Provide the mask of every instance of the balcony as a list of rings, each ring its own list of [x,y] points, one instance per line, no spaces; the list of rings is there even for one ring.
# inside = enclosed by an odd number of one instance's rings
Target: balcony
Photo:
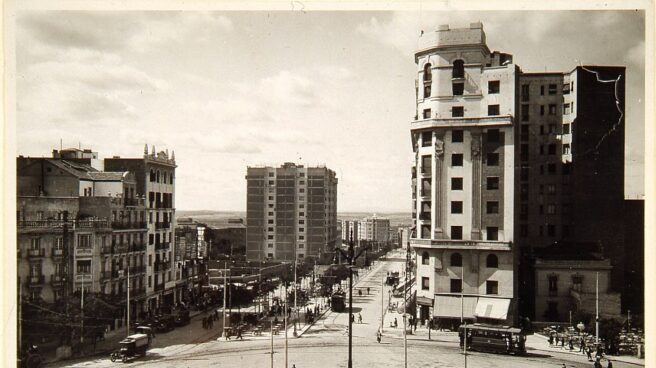
[[[75,275],[75,281],[79,283],[91,283],[93,278],[91,273],[79,273]]]
[[[154,286],[154,290],[156,291],[160,291],[164,290],[164,285],[165,285],[164,283],[158,284],[156,283]]]
[[[41,248],[39,249],[29,249],[28,252],[28,258],[35,258],[44,257],[45,255],[45,250]]]
[[[64,256],[64,250],[62,249],[56,249],[56,248],[52,250],[52,257],[55,258],[60,258]]]
[[[439,127],[460,127],[483,126],[511,126],[514,118],[510,115],[498,115],[496,116],[488,116],[472,118],[439,118],[421,119],[411,122],[411,130],[413,131],[422,130]]]
[[[50,282],[53,288],[59,288],[64,286],[65,280],[65,276],[61,274],[55,274],[51,275],[51,280]]]
[[[115,229],[119,230],[132,229],[146,229],[147,227],[146,222],[138,222],[140,221],[128,222],[127,222],[116,221],[112,222],[112,228]]]
[[[170,244],[169,242],[166,242],[162,243],[156,243],[155,246],[155,250],[158,251],[165,250],[169,250],[170,248]]]
[[[45,276],[43,275],[30,275],[29,277],[28,275],[26,282],[28,287],[36,286],[40,286],[44,284],[45,280]]]
[[[75,255],[78,257],[91,257],[93,254],[93,248],[89,247],[79,247],[75,249]]]
[[[431,219],[431,213],[429,212],[423,212],[419,214],[419,219],[423,221],[430,221]]]
[[[143,266],[134,266],[130,267],[130,274],[133,275],[142,273],[146,272],[146,267],[142,265]]]
[[[155,224],[155,228],[159,230],[162,229],[169,229],[170,227],[170,222],[156,222]]]
[[[123,205],[127,207],[130,206],[137,206],[141,207],[145,206],[145,199],[143,198],[124,198],[123,201]]]
[[[411,246],[415,246],[423,248],[460,250],[467,249],[487,250],[498,251],[510,251],[512,248],[512,242],[481,240],[462,240],[440,239],[423,239],[411,238]]]
[[[155,272],[160,272],[168,270],[170,267],[170,262],[155,262],[154,264]]]
[[[110,221],[106,220],[99,220],[95,219],[93,220],[82,220],[76,221],[76,227],[79,228],[91,228],[98,229],[103,228],[103,229],[107,228],[111,228],[110,223]]]

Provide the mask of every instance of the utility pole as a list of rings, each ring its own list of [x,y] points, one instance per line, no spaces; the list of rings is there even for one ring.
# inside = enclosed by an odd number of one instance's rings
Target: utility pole
[[[599,272],[596,272],[596,309],[595,328],[596,332],[595,337],[595,342],[598,347],[599,341]]]
[[[381,334],[383,333],[384,319],[384,286],[385,276],[382,276],[381,283],[381,321],[380,330]]]
[[[127,327],[127,336],[131,335],[130,334],[130,256],[128,256],[127,261]]]
[[[274,349],[273,330],[273,320],[271,320],[270,323],[270,332],[271,340],[270,338],[271,348],[271,360],[270,358],[271,368],[275,367],[274,366]]]
[[[297,299],[297,291],[298,287],[297,282],[297,260],[295,255],[294,266],[294,284],[293,282],[294,288],[294,318],[293,325],[294,323],[294,328],[293,337],[297,337],[296,325],[297,323],[298,318]]]
[[[464,274],[464,262],[461,265],[462,272],[461,291],[461,323],[464,323],[463,332],[463,342],[464,362],[464,367],[467,368],[467,325],[464,319],[464,287],[465,283]]]
[[[349,339],[348,362],[347,368],[352,368],[352,328],[353,312],[352,308],[353,276],[353,268],[357,259],[364,251],[367,247],[359,249],[357,256],[354,250],[353,236],[351,234],[349,245],[348,252],[344,252],[341,248],[335,248],[337,252],[343,256],[348,262],[349,274],[349,304],[348,329]]]
[[[82,278],[81,297],[81,326],[80,343],[82,344],[84,340],[84,278],[85,280],[84,274]]]
[[[288,346],[287,325],[287,320],[288,316],[287,305],[287,286],[285,282],[285,286],[284,290],[285,294],[284,303],[284,320],[285,338],[285,342],[284,346],[285,350],[285,368],[288,368]]]
[[[224,261],[224,268],[223,272],[224,280],[223,311],[223,333],[226,334],[226,313],[227,293],[227,261]],[[226,338],[227,340],[227,335]]]
[[[406,253],[405,272],[404,292],[403,311],[403,317],[404,329],[403,333],[404,341],[404,367],[407,368],[408,364],[407,351],[407,328],[406,324],[407,320],[407,292],[410,280],[409,275],[410,269],[409,271],[410,261],[409,263],[410,255],[410,245],[408,241]],[[412,326],[409,327],[412,329]]]

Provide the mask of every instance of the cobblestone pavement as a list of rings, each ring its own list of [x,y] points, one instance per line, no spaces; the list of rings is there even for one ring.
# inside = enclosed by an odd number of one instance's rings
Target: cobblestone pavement
[[[380,284],[388,271],[401,269],[403,259],[399,258],[377,263],[366,275],[362,275],[356,284],[353,300],[354,316],[362,315],[363,323],[355,323],[353,329],[353,367],[404,367],[403,337],[400,315],[387,310],[388,296],[387,287]],[[550,367],[561,368],[563,363],[568,367],[593,367],[583,356],[563,351],[552,351],[530,347],[526,356],[515,356],[469,352],[465,358],[458,346],[457,336],[454,332],[432,331],[430,341],[426,328],[420,328],[407,337],[408,367],[464,367],[467,358],[467,367]],[[243,340],[231,340],[215,339],[205,342],[187,342],[152,348],[146,355],[127,364],[137,366],[178,367],[271,367],[271,336],[266,333],[262,336],[244,336]],[[336,313],[328,311],[310,327],[301,331],[298,338],[293,338],[290,329],[287,336],[287,367],[313,367],[320,368],[347,367],[348,345],[347,325],[349,313]],[[273,338],[273,367],[285,367],[285,342],[284,331]],[[67,365],[77,367],[111,367],[118,363],[111,363],[108,358],[103,357]],[[382,313],[384,317],[383,337],[381,343],[376,343],[375,333],[380,327]],[[190,334],[204,332],[198,321],[188,326]],[[634,367],[639,365],[615,361],[614,367]],[[388,323],[396,317],[399,322],[399,328],[390,328]],[[367,287],[371,290],[368,296],[366,292]],[[539,340],[533,344],[539,347]],[[358,289],[363,291],[361,296]]]

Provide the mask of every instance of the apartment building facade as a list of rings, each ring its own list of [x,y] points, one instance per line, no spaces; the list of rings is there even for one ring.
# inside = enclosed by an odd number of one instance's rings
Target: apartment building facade
[[[175,224],[175,170],[177,166],[175,160],[175,151],[169,155],[168,150],[157,152],[153,144],[150,154],[146,144],[142,158],[123,158],[115,156],[104,160],[105,169],[113,171],[128,171],[134,174],[136,181],[135,192],[145,200],[145,220],[147,228],[146,263],[146,271],[147,277],[145,287],[148,300],[148,310],[154,310],[163,305],[171,305],[178,301],[182,293],[182,287],[178,282],[181,276],[180,271],[174,268],[175,250],[175,238],[174,234]]]
[[[270,260],[290,261],[307,258],[319,259],[327,254],[333,254],[338,241],[337,226],[337,179],[334,171],[324,167],[307,167],[290,163],[286,163],[279,167],[247,167],[247,213],[246,236],[246,260]]]
[[[416,117],[410,124],[415,159],[412,172],[413,214],[416,230],[409,242],[417,254],[417,295],[419,319],[437,318],[443,320],[477,319],[497,323],[513,324],[516,319],[516,270],[515,251],[513,246],[514,226],[515,157],[514,132],[519,70],[512,62],[512,55],[489,51],[481,23],[473,23],[469,28],[457,29],[441,26],[434,32],[427,32],[421,36],[415,58],[417,66]]]

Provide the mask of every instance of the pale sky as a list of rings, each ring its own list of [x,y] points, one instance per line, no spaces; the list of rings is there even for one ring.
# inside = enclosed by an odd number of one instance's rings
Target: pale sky
[[[514,62],[527,72],[569,71],[579,64],[626,65],[627,197],[643,195],[644,137],[644,12],[632,11],[375,12],[353,11],[331,12],[194,12],[21,11],[16,22],[17,153],[22,155],[48,156],[63,138],[64,147],[90,148],[104,156],[141,157],[145,143],[175,151],[177,162],[176,208],[183,210],[246,210],[246,165],[279,165],[287,160],[308,165],[324,164],[338,173],[338,211],[411,211],[410,170],[412,155],[409,127],[414,114],[414,81],[416,74],[413,53],[421,30],[431,31],[441,24],[450,24],[452,28],[468,26],[470,22],[483,21],[489,49],[514,54]]]

